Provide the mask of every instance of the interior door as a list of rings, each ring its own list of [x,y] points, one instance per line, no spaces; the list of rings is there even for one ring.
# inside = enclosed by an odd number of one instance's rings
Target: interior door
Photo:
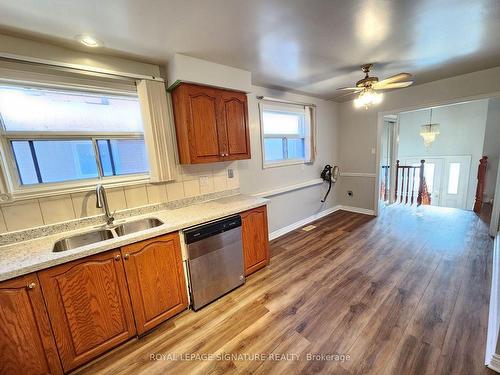
[[[431,196],[431,205],[437,206],[441,206],[441,185],[442,179],[443,167],[445,160],[441,158],[414,157],[410,158],[402,159],[401,165],[407,165],[420,166],[420,160],[425,160],[424,167],[424,175],[428,190]],[[418,192],[419,178],[416,178],[415,185],[416,192]]]
[[[443,176],[444,184],[442,192],[442,200],[441,205],[447,207],[465,209],[470,209],[467,205],[467,197],[470,174],[471,160],[471,155],[459,156],[446,157],[445,162],[445,166]]]

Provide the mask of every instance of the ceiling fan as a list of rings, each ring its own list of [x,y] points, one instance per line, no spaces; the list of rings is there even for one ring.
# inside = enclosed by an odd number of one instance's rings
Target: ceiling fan
[[[370,105],[379,104],[382,100],[383,94],[376,91],[382,90],[402,88],[410,86],[414,81],[407,81],[399,82],[412,76],[408,73],[400,73],[387,78],[381,81],[379,81],[378,77],[373,76],[369,76],[369,72],[373,68],[373,64],[366,64],[361,66],[362,71],[366,74],[364,78],[356,82],[356,87],[343,87],[336,90],[351,91],[353,92],[348,94],[359,93],[359,96],[354,101],[354,106],[358,108],[361,107],[368,109]]]

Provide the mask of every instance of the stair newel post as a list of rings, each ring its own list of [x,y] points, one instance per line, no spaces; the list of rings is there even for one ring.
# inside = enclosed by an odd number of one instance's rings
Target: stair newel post
[[[417,206],[420,206],[422,203],[422,197],[424,185],[424,171],[425,165],[424,167],[425,160],[421,160],[420,163],[421,161],[419,176],[419,187],[417,199]]]
[[[484,191],[488,157],[484,155],[479,161],[478,171],[477,178],[477,185],[476,190],[475,201],[473,210],[475,213],[479,213],[481,211],[483,200]]]
[[[398,196],[398,178],[400,166],[399,168],[400,161],[398,159],[396,162],[395,180],[395,202],[397,202]]]

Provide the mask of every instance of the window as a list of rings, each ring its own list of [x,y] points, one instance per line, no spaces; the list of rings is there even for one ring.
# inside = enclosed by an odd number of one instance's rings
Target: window
[[[111,181],[116,178],[129,179],[147,178],[148,166],[139,102],[136,95],[66,89],[57,89],[34,86],[30,87],[5,85],[0,85],[0,117],[2,148],[8,162],[8,170],[16,188],[20,190],[46,186],[50,184],[89,184],[98,181]]]
[[[458,193],[458,189],[460,173],[460,163],[452,162],[454,163],[449,163],[449,167],[448,186],[448,194],[453,195],[459,194]]]
[[[311,162],[311,120],[310,115],[311,111],[306,107],[296,105],[274,104],[270,104],[260,103],[261,118],[263,154],[264,166],[272,166]]]

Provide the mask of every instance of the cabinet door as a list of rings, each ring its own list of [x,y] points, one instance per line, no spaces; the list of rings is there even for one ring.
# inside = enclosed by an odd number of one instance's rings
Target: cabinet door
[[[126,246],[122,248],[126,274],[138,333],[142,334],[169,318],[187,308],[187,293],[181,255],[179,237],[178,233],[174,233]]]
[[[222,115],[225,131],[225,137],[222,149],[226,156],[226,160],[231,160],[246,159],[250,158],[250,146],[248,122],[248,118],[247,99],[246,94],[238,92],[226,91],[222,91],[222,100],[223,110]]]
[[[252,210],[246,211],[241,214],[242,222],[242,235],[245,269],[245,275],[248,275],[266,266],[269,262],[268,230],[267,223],[267,214],[266,205]]]
[[[35,273],[0,283],[0,374],[63,374],[56,348],[39,283]]]
[[[191,162],[211,162],[220,160],[222,152],[220,146],[220,141],[223,136],[219,130],[220,117],[219,104],[219,96],[216,89],[194,85],[188,85],[186,95],[188,118],[187,117],[189,143]]]
[[[55,267],[39,272],[39,277],[46,302],[48,313],[53,329],[56,343],[64,370],[68,371],[96,357],[102,353],[123,342],[135,334],[135,329],[120,251],[109,251]]]

